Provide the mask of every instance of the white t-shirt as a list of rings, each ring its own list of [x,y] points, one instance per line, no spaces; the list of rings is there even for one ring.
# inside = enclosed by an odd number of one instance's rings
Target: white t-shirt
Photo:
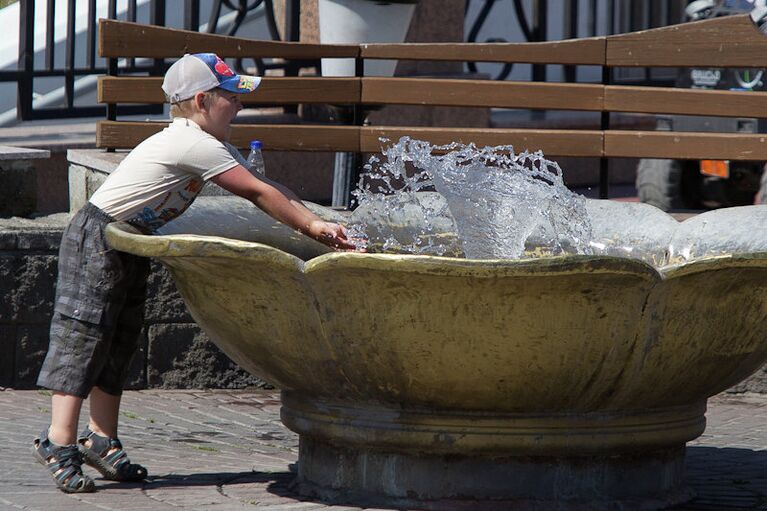
[[[157,229],[182,213],[191,204],[202,189],[205,181],[240,164],[247,168],[247,163],[234,146],[218,140],[189,119],[178,118],[162,131],[148,138],[135,147],[91,197],[90,202],[115,219],[130,222],[152,230]]]

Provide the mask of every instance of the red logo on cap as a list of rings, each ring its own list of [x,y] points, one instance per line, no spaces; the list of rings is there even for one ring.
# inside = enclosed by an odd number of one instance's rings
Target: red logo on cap
[[[223,60],[218,57],[217,58],[215,66],[215,71],[219,74],[223,76],[234,76],[234,72],[230,68]]]

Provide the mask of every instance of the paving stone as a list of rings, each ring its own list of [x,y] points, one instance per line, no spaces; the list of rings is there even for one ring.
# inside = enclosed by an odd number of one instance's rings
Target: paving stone
[[[98,492],[84,496],[65,495],[56,490],[46,473],[27,453],[32,439],[49,420],[50,397],[45,391],[0,391],[0,505],[0,510],[133,510],[172,511],[185,510],[225,511],[261,510],[278,511],[357,511],[362,508],[346,505],[333,505],[306,499],[292,492],[290,484],[294,476],[289,466],[297,460],[297,437],[279,422],[279,396],[278,392],[257,390],[231,391],[146,390],[124,392],[119,434],[134,461],[147,465],[151,479],[142,483],[118,483],[96,478]],[[758,394],[719,395],[709,401],[707,432],[687,446],[687,480],[699,495],[693,502],[672,508],[676,511],[701,511],[747,509],[767,510],[767,437],[764,427],[767,422],[767,396]],[[86,402],[82,420],[87,416],[88,407]]]

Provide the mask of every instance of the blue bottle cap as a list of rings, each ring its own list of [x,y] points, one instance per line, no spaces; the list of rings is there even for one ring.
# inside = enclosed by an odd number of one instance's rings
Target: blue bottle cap
[[[258,140],[252,140],[250,143],[250,149],[253,150],[258,149],[262,149],[262,142]]]

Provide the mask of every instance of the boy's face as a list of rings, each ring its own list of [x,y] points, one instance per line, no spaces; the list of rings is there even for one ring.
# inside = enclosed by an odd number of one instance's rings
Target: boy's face
[[[228,141],[231,129],[231,122],[242,108],[239,94],[219,89],[216,93],[209,94],[207,107],[208,119],[206,130],[221,141]]]

